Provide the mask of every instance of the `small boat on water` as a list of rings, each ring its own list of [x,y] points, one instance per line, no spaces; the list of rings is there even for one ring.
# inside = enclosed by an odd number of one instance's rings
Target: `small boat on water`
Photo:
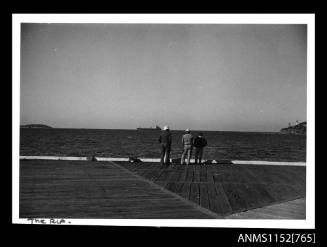
[[[155,128],[137,128],[137,130],[140,130],[145,131],[143,130],[148,131],[150,130],[151,131],[157,130],[161,130],[161,129],[157,124]]]

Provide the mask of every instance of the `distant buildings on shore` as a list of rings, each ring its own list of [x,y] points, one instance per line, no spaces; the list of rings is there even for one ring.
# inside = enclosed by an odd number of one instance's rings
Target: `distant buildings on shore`
[[[298,121],[297,120],[295,125],[291,125],[291,123],[288,124],[290,125],[286,128],[282,128],[280,131],[281,133],[286,134],[291,134],[306,135],[306,128],[307,124],[306,120],[305,122],[298,123],[300,122]]]

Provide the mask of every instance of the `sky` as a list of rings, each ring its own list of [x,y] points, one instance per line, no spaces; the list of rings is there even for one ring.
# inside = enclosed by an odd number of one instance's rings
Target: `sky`
[[[21,124],[45,124],[59,128],[134,129],[138,127],[149,127],[169,125],[171,129],[183,129],[229,131],[277,131],[291,123],[306,121],[306,89],[307,29],[306,25],[266,24],[85,24],[43,24],[23,23],[21,29],[20,120]]]

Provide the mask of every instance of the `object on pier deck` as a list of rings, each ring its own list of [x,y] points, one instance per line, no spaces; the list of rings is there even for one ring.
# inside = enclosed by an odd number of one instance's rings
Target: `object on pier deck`
[[[133,163],[141,163],[142,162],[139,158],[135,157],[129,157],[128,162]]]
[[[87,157],[88,162],[89,161],[97,161],[97,157],[96,159],[95,155],[91,155],[93,156]]]

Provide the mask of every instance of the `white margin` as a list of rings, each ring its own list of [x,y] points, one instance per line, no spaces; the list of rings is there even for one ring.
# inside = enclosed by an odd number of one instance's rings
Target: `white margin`
[[[306,179],[306,214],[308,225],[315,227],[315,163],[315,99],[315,16],[313,15],[308,23],[307,28],[307,143],[306,162],[307,160]]]
[[[314,92],[315,86],[315,66],[314,62],[315,54],[314,38],[315,22],[315,14],[149,14],[110,14],[112,15],[100,14],[92,15],[86,14],[13,14],[12,17],[12,32],[13,80],[13,114],[12,118],[13,122],[12,137],[13,135],[12,150],[12,204],[12,223],[29,224],[27,220],[19,218],[19,149],[20,101],[20,24],[23,23],[158,23],[219,24],[307,24],[308,29],[307,38],[308,44],[307,69],[307,176],[306,220],[207,220],[146,220],[140,219],[136,220],[112,219],[70,219],[71,225],[105,225],[128,226],[166,226],[189,227],[228,227],[233,228],[237,227],[248,228],[274,228],[311,229],[315,228],[315,190],[314,186],[315,178],[315,148],[314,144],[315,138],[315,121],[314,117],[315,105],[314,106],[315,96]]]
[[[17,16],[12,16],[12,81],[12,125],[13,123],[12,130],[12,186],[12,221],[13,223],[19,219],[19,144],[20,136],[19,138],[20,115],[20,23]]]

